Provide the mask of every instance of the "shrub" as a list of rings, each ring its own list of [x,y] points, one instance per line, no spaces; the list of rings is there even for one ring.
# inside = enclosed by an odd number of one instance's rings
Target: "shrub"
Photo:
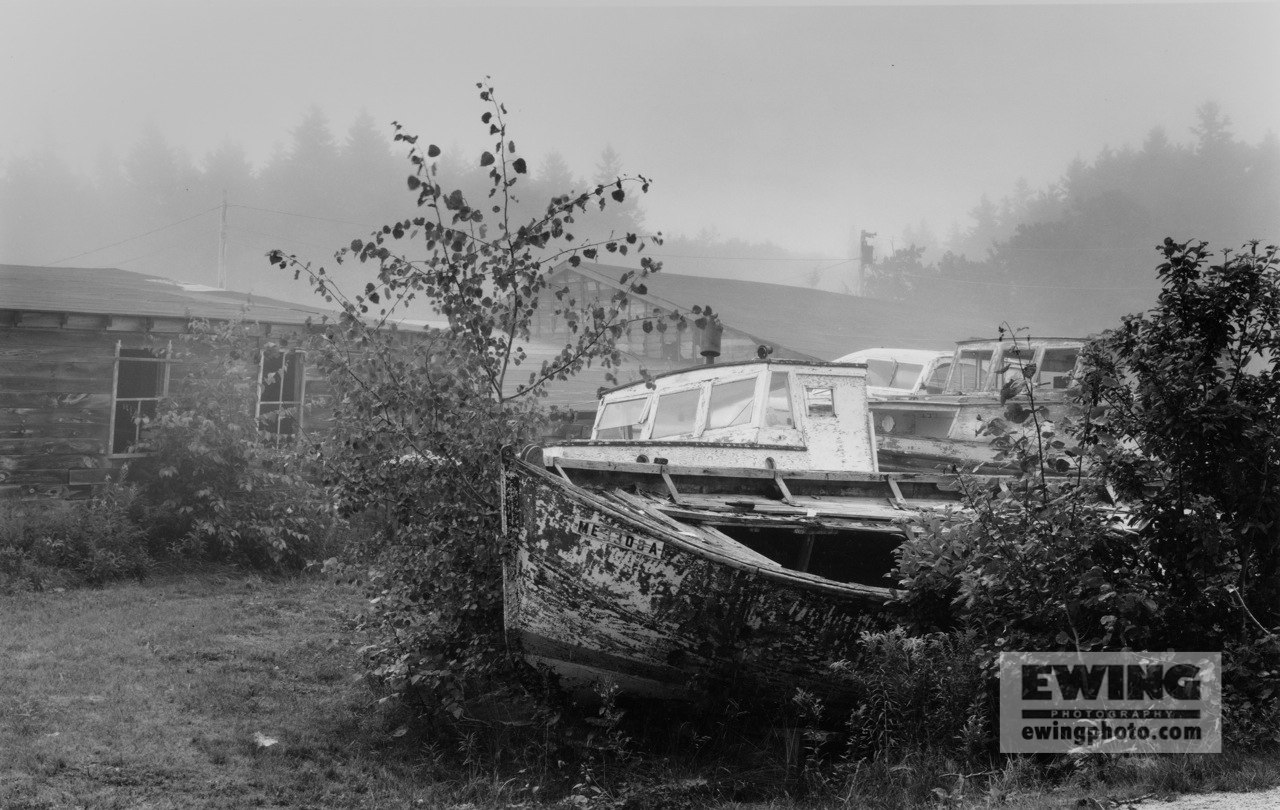
[[[149,546],[163,553],[192,559],[239,564],[276,571],[300,570],[307,562],[325,557],[324,540],[333,514],[321,489],[305,476],[307,460],[299,446],[260,430],[253,416],[258,384],[257,345],[242,323],[217,326],[199,324],[174,352],[175,363],[187,369],[146,429],[144,448],[149,454],[132,465],[129,478],[138,485],[138,519],[146,528]],[[267,349],[286,347],[273,343]]]
[[[88,501],[27,502],[0,504],[0,589],[18,590],[103,584],[111,580],[145,577],[154,562],[142,543],[142,531],[129,517],[134,494],[131,488],[117,484],[108,486],[100,496]]]

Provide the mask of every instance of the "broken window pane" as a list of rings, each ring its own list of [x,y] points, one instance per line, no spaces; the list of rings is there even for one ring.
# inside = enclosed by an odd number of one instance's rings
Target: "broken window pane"
[[[806,386],[804,390],[807,414],[811,416],[834,416],[833,391],[832,387],[816,387]]]
[[[144,430],[145,424],[156,416],[158,400],[164,395],[165,375],[165,359],[149,349],[120,349],[116,369],[115,394],[111,448],[113,454],[137,453],[143,451]]]

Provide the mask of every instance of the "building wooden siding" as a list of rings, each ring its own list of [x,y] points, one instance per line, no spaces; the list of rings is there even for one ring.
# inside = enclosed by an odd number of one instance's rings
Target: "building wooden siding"
[[[189,326],[189,319],[16,312],[0,310],[0,499],[86,498],[111,476],[117,475],[130,455],[111,452],[113,421],[116,417],[116,350],[155,349],[177,341]],[[326,430],[331,414],[328,381],[318,375],[312,363],[304,364],[304,433]],[[260,349],[283,336],[304,334],[301,325],[259,326],[256,340]],[[169,394],[180,390],[185,374],[200,373],[200,364],[169,363]]]

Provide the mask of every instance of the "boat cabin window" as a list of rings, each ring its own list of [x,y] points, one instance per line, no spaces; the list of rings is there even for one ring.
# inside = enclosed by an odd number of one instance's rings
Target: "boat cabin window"
[[[654,439],[685,434],[692,434],[695,430],[698,407],[702,389],[696,388],[683,391],[661,395],[658,400],[652,432],[650,438]]]
[[[1067,347],[1063,348],[1045,348],[1038,374],[1038,381],[1055,389],[1067,388],[1070,382],[1080,350],[1076,347]]]
[[[926,393],[933,394],[941,394],[945,389],[947,378],[950,372],[951,364],[951,360],[945,360],[938,364],[926,382],[924,388]]]
[[[787,372],[775,372],[771,373],[769,391],[766,406],[766,427],[794,427],[794,421],[789,392]]]
[[[954,364],[949,378],[948,391],[958,393],[970,393],[982,390],[982,386],[991,368],[993,351],[989,350],[961,350],[958,363]]]
[[[597,425],[595,439],[600,440],[639,440],[646,413],[647,396],[638,398],[610,402],[604,405]]]
[[[1001,361],[1000,376],[995,383],[996,387],[1011,382],[1020,382],[1025,378],[1024,368],[1034,362],[1034,349],[1015,344],[1010,346],[1003,347],[1000,360]]]
[[[708,430],[752,423],[754,412],[756,377],[751,378],[713,385],[711,389],[707,428]]]
[[[805,386],[804,390],[807,415],[812,416],[821,416],[830,417],[835,415],[834,410],[833,389],[829,387],[819,387]]]

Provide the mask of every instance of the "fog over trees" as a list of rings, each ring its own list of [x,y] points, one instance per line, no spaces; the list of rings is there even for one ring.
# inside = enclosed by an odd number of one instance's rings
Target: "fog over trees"
[[[1038,190],[1024,181],[997,198],[986,194],[956,223],[920,222],[897,235],[879,233],[874,265],[867,268],[862,288],[867,295],[969,307],[998,324],[1031,325],[1038,333],[1084,334],[1110,326],[1122,315],[1154,304],[1156,247],[1164,238],[1208,240],[1215,249],[1238,247],[1247,240],[1278,241],[1280,226],[1280,141],[1273,132],[1255,145],[1236,140],[1227,113],[1208,101],[1197,108],[1197,125],[1182,137],[1155,126],[1141,145],[1105,149],[1091,159],[1067,159],[1059,181]],[[410,167],[388,137],[391,127],[363,113],[339,135],[323,110],[309,108],[274,155],[258,167],[232,139],[198,159],[166,141],[161,127],[149,124],[123,156],[102,149],[88,175],[69,168],[49,148],[8,162],[0,179],[0,261],[49,266],[114,266],[200,284],[216,284],[222,199],[227,196],[227,286],[260,294],[309,302],[307,290],[269,267],[264,256],[271,247],[321,259],[378,224],[411,215],[414,197],[405,186]],[[852,227],[847,255],[835,257],[786,251],[762,233],[759,240],[723,239],[713,227],[694,234],[673,233],[666,223],[647,221],[640,203],[631,198],[592,217],[590,237],[631,231],[666,231],[665,272],[697,272],[850,291],[856,288],[859,239]],[[611,181],[633,166],[605,143],[589,176],[577,177],[562,154],[552,151],[533,164],[512,211],[519,220],[532,217],[537,201]],[[442,185],[461,188],[469,198],[482,199],[487,185],[476,154],[442,144]]]

